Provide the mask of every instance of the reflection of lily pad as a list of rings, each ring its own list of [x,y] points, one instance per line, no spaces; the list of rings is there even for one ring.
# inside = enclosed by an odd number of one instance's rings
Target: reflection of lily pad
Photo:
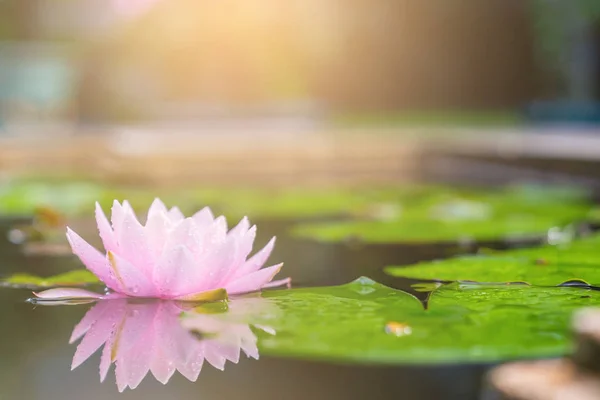
[[[447,191],[431,192],[415,201],[398,201],[404,207],[397,217],[386,220],[360,220],[305,224],[296,227],[293,232],[299,236],[325,241],[341,241],[349,239],[380,243],[406,242],[410,243],[429,242],[447,242],[465,240],[479,240],[486,241],[507,238],[521,239],[539,235],[556,226],[563,226],[572,222],[587,218],[591,206],[577,196],[569,197],[561,192],[556,192],[556,198],[551,197],[554,191],[549,191],[546,197],[534,196],[531,190],[514,189],[501,192],[459,192]]]
[[[474,285],[464,288],[456,284],[443,286],[432,294],[427,311],[414,297],[363,278],[352,283],[336,287],[311,288],[266,292],[262,296],[277,303],[281,314],[273,318],[263,314],[255,323],[266,323],[276,331],[277,335],[259,335],[259,346],[262,354],[345,361],[395,363],[422,363],[492,361],[514,358],[562,355],[568,350],[569,324],[570,315],[576,308],[600,304],[600,293],[584,289],[559,287],[545,288],[526,286],[490,286]]]
[[[426,262],[406,267],[390,267],[385,270],[391,275],[421,279],[450,280],[468,280],[482,282],[511,282],[522,281],[537,285],[557,285],[570,280],[581,280],[596,285],[600,285],[600,236],[595,236],[559,246],[545,246],[537,248],[505,251],[490,255],[465,256],[430,262]]]
[[[58,286],[86,286],[86,285],[99,283],[98,278],[93,274],[87,270],[80,269],[48,277],[44,277],[28,274],[14,274],[0,281],[0,286],[38,288],[44,288]]]

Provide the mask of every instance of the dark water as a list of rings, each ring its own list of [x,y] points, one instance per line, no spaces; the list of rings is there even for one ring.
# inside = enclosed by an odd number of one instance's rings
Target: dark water
[[[112,369],[104,383],[100,382],[98,368],[100,358],[97,353],[75,370],[69,371],[76,345],[68,345],[72,329],[89,309],[90,305],[50,307],[36,307],[24,301],[32,294],[26,290],[0,289],[0,400],[71,399],[220,399],[352,399],[375,398],[436,400],[441,399],[480,399],[482,381],[488,365],[469,365],[414,367],[348,365],[264,357],[257,361],[242,356],[239,364],[228,363],[222,373],[205,363],[197,383],[192,383],[176,373],[165,387],[148,374],[137,389],[118,393]],[[285,236],[283,224],[258,223],[259,237],[256,242],[261,247],[272,234],[278,235],[278,243],[270,261],[286,263],[282,275],[291,276],[295,286],[331,285],[345,283],[363,275],[400,289],[410,290],[410,281],[384,276],[380,267],[392,264],[406,264],[421,260],[441,257],[467,250],[451,247],[356,246],[351,244],[327,245],[306,241],[297,241]],[[0,233],[0,275],[24,271],[47,275],[71,269],[79,265],[73,257],[23,256],[16,247],[5,241],[6,231],[5,226]]]

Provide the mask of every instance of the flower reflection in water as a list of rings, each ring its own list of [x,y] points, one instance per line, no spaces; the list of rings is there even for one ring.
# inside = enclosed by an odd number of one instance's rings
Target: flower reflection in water
[[[214,303],[193,308],[187,303],[157,300],[149,302],[129,299],[121,299],[100,301],[91,308],[75,328],[70,339],[70,343],[82,338],[73,358],[72,369],[79,366],[103,345],[100,366],[100,379],[104,382],[111,364],[115,364],[116,383],[119,391],[136,388],[149,371],[159,381],[165,385],[177,370],[190,381],[196,381],[205,361],[219,369],[223,370],[227,360],[237,364],[242,351],[249,357],[258,359],[257,337],[248,323],[238,322],[252,312],[271,312],[277,309],[275,305],[260,297],[233,299],[228,303]],[[267,327],[253,326],[270,334],[276,333]]]

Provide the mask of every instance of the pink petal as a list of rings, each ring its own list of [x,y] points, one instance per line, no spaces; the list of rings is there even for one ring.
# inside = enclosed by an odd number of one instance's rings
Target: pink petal
[[[226,220],[222,215],[213,221],[209,226],[203,228],[196,224],[199,231],[200,238],[197,242],[195,248],[192,250],[197,261],[203,261],[203,260],[211,257],[217,250],[219,246],[226,242],[227,236],[227,224]]]
[[[137,222],[137,217],[133,209],[128,201],[124,200],[122,206],[117,200],[113,200],[113,205],[111,211],[111,221],[113,229],[117,239],[120,237],[120,234],[124,221],[126,215],[131,215]]]
[[[155,321],[157,346],[161,348],[162,352],[162,359],[158,360],[159,355],[155,356],[155,360],[153,360],[152,372],[161,382],[166,383],[176,368],[189,380],[195,381],[200,373],[203,361],[203,355],[197,353],[198,343],[197,339],[181,326],[179,319],[179,315],[182,311],[173,303],[162,302],[164,309]],[[167,380],[162,380],[157,377],[162,369],[156,369],[156,365],[162,362],[164,364],[169,364],[174,369],[168,371],[170,375],[162,376]]]
[[[117,368],[121,368],[123,364],[127,364],[125,370],[127,375],[126,378],[127,384],[131,389],[135,389],[141,382],[150,370],[151,363],[155,350],[153,326],[149,326],[146,333],[136,341],[135,346],[128,353],[116,360]]]
[[[176,370],[176,360],[185,358],[186,352],[185,343],[177,338],[172,332],[175,330],[181,331],[178,321],[179,310],[173,307],[172,303],[162,302],[154,320],[155,344],[155,350],[150,365],[150,369],[155,378],[161,383],[166,384],[170,379]]]
[[[117,240],[115,236],[112,228],[101,207],[99,203],[96,201],[95,216],[100,236],[103,242],[104,247],[106,251],[116,251],[118,248]]]
[[[171,221],[175,223],[179,222],[185,218],[185,217],[178,207],[172,207],[167,213],[168,216]]]
[[[256,328],[261,330],[271,335],[276,335],[276,331],[271,327],[266,326],[262,325],[254,324],[253,326]]]
[[[119,283],[111,274],[109,265],[104,255],[90,245],[77,234],[69,228],[67,228],[67,238],[75,255],[77,255],[86,267],[111,289],[119,291],[120,287]]]
[[[191,217],[196,223],[199,227],[206,227],[213,223],[214,219],[215,219],[212,212],[209,207],[206,207],[196,213]]]
[[[162,349],[159,347],[155,353],[150,365],[151,374],[152,373],[156,380],[163,384],[167,383],[173,375],[175,373],[176,369],[173,362],[169,360],[164,354]]]
[[[237,255],[238,259],[237,261],[242,262],[246,261],[247,258],[252,249],[256,235],[256,225],[254,225],[240,238],[241,244],[240,248],[241,252]]]
[[[226,267],[227,269],[223,273],[224,278],[219,283],[220,286],[231,280],[236,274],[237,269],[244,265],[249,253],[251,252],[256,234],[256,226],[253,226],[242,235],[237,237],[233,237],[236,241],[234,257],[231,263]]]
[[[255,237],[256,237],[256,226],[249,227],[249,221],[245,216],[238,225],[228,232],[227,239],[236,241],[236,252],[233,261],[229,268],[233,268],[242,265],[245,261],[252,249]],[[228,278],[235,273],[231,270],[226,273],[227,278]]]
[[[274,287],[287,286],[289,289],[291,286],[291,278],[286,278],[280,280],[272,281],[264,285],[263,285],[262,289],[272,288]]]
[[[162,297],[168,298],[186,294],[186,290],[190,285],[193,278],[193,270],[196,269],[194,258],[188,249],[184,245],[179,245],[165,251],[160,259],[157,263],[154,273],[154,278],[155,286]]]
[[[129,384],[127,380],[127,376],[128,374],[127,369],[127,365],[122,362],[115,362],[115,371],[117,387],[119,392],[121,393],[127,388]]]
[[[119,345],[115,357],[115,361],[128,356],[132,349],[136,348],[142,338],[146,337],[150,333],[154,334],[154,319],[160,307],[160,301],[145,303],[127,303],[127,314],[122,327],[119,337]]]
[[[258,359],[257,337],[252,331],[249,325],[243,325],[241,324],[237,326],[236,333],[239,339],[237,344],[241,349],[247,357]]]
[[[160,215],[165,215],[168,211],[165,205],[164,204],[159,198],[155,198],[150,207],[147,216],[147,221],[150,220],[153,216]]]
[[[78,346],[72,361],[71,369],[75,369],[87,359],[106,342],[110,339],[111,335],[115,335],[115,330],[120,330],[120,324],[126,317],[127,310],[125,301],[117,301],[117,303],[113,304],[109,313],[95,321],[89,329]]]
[[[197,246],[193,254],[196,267],[191,269],[186,291],[191,292],[201,292],[216,288],[218,283],[222,281],[224,277],[228,267],[235,257],[236,245],[236,241],[232,238],[227,238],[226,221],[224,217],[219,217],[214,222],[207,230],[199,242],[202,247]]]
[[[223,357],[227,361],[229,361],[235,364],[239,362],[241,350],[239,344],[229,343],[221,343],[219,347],[214,349],[219,352],[219,356]]]
[[[192,272],[191,278],[187,287],[189,292],[200,292],[217,288],[224,287],[220,283],[225,281],[234,260],[238,245],[236,240],[232,238],[227,238],[225,242],[221,244],[214,244],[211,248],[209,253],[206,258],[198,261],[198,266]]]
[[[237,225],[228,232],[228,236],[235,236],[240,237],[244,235],[248,230],[250,226],[249,221],[247,217],[243,217]]]
[[[226,285],[225,288],[229,294],[234,294],[245,293],[260,290],[265,285],[269,283],[282,267],[283,263],[277,265],[265,268],[242,277]]]
[[[145,235],[147,240],[148,250],[151,256],[155,259],[159,257],[163,251],[168,235],[169,230],[171,227],[171,223],[165,213],[155,212],[150,212],[145,227]]]
[[[115,254],[119,254],[122,257],[127,259],[131,264],[142,272],[148,275],[152,274],[153,264],[153,259],[151,256],[147,240],[145,234],[145,230],[132,212],[128,210],[123,217],[122,227],[118,235],[119,245],[119,251]]]
[[[115,344],[116,336],[116,331],[112,331],[110,336],[108,340],[105,342],[101,357],[99,368],[100,380],[102,382],[104,382],[109,369],[112,363],[113,348]]]
[[[93,299],[99,299],[103,296],[100,294],[82,289],[74,288],[53,288],[38,293],[34,292],[35,296],[42,299],[84,299],[88,298]]]
[[[111,269],[111,276],[120,283],[121,288],[119,291],[135,297],[152,297],[158,295],[158,292],[149,277],[142,271],[123,258],[111,252],[109,252],[107,256]]]
[[[107,301],[105,302],[99,302],[90,309],[85,315],[82,319],[75,327],[73,331],[69,340],[69,344],[73,343],[86,333],[96,321],[103,317],[103,316],[107,311],[112,309],[113,305],[112,303]]]
[[[259,359],[259,351],[257,346],[256,343],[247,343],[243,344],[242,350],[247,357],[250,358],[257,360]]]
[[[158,310],[160,309],[160,302],[154,302],[150,303],[135,304],[129,303],[127,306],[127,316],[124,321],[123,326],[118,337],[118,345],[115,354],[117,384],[120,391],[124,390],[126,386],[133,388],[137,387],[149,370],[154,349],[154,320]]]
[[[214,341],[210,340],[206,340],[200,343],[204,350],[204,354],[205,360],[209,362],[213,367],[222,371],[225,367],[226,359],[223,355],[223,347],[221,343]]]
[[[188,378],[193,377],[195,372],[200,370],[202,363],[202,359],[198,360],[193,358],[193,352],[197,342],[195,338],[180,326],[179,319],[180,310],[176,309],[172,303],[163,303],[164,309],[159,318],[155,320],[155,327],[158,347],[162,349],[162,359],[157,355],[153,361],[152,368],[153,373],[162,383],[166,383],[177,369]],[[161,368],[155,367],[159,364],[168,365],[168,370],[163,372]],[[190,365],[189,359],[199,361],[198,365]],[[159,373],[162,378],[158,378]]]
[[[168,251],[174,247],[183,245],[191,252],[195,251],[202,242],[202,237],[195,223],[190,217],[179,222],[169,233],[164,244],[164,250]]]
[[[121,229],[122,224],[125,213],[124,209],[118,201],[114,199],[111,211],[111,222],[114,233],[118,236]]]
[[[269,257],[275,245],[276,237],[273,237],[267,244],[264,248],[259,251],[247,261],[233,273],[232,279],[236,280],[244,276],[257,271],[263,266]]]
[[[128,201],[129,200],[124,200],[122,206],[123,210],[125,214],[132,214],[137,221],[137,217],[133,209]]]
[[[200,346],[197,342],[191,344],[193,350],[191,352],[185,363],[178,368],[179,372],[186,378],[193,383],[197,380],[202,368],[205,359],[204,354],[200,347]]]
[[[214,221],[209,228],[209,230],[207,233],[207,241],[210,243],[219,243],[225,241],[227,234],[227,222],[225,216],[218,216]]]

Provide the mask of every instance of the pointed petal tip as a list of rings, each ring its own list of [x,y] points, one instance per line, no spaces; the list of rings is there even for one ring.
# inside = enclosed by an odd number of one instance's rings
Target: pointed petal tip
[[[66,236],[68,240],[71,245],[73,244],[73,239],[83,241],[87,243],[80,235],[68,226],[66,228]]]
[[[289,289],[292,287],[291,282],[292,284],[292,279],[288,277],[288,278],[283,279],[269,282],[264,285],[263,285],[261,289],[266,289],[279,287],[284,286]]]
[[[273,275],[273,276],[280,272],[284,264],[282,261],[281,263],[273,265],[272,268],[276,271]]]
[[[167,210],[167,208],[163,201],[158,197],[155,197],[152,202],[150,206],[150,208],[157,208],[161,210]]]
[[[99,201],[95,201],[95,214],[97,215],[101,214],[104,215],[104,211],[102,207],[102,206]]]
[[[87,359],[87,358],[76,357],[78,356],[76,355],[75,355],[71,364],[71,371],[72,371],[84,363]]]

